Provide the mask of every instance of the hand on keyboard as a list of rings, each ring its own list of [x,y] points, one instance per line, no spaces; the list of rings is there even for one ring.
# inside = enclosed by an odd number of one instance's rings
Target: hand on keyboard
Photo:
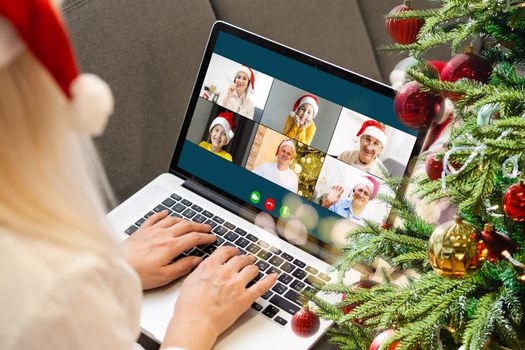
[[[168,328],[163,346],[176,346],[188,349],[209,349],[220,334],[233,324],[235,320],[248,310],[254,301],[268,290],[276,282],[277,274],[270,274],[256,283],[247,287],[248,283],[258,276],[259,270],[254,264],[254,256],[238,255],[239,248],[227,246],[218,248],[193,271],[185,280],[182,286],[180,295],[176,303],[173,317]]]
[[[205,245],[215,241],[216,237],[210,233],[211,227],[204,224],[200,224],[169,216],[167,211],[163,211],[150,216],[123,244],[124,258],[139,275],[141,280],[143,289],[150,289],[162,286],[188,273],[201,262],[202,258],[193,256],[183,257],[172,264],[172,260],[183,252],[199,245]]]

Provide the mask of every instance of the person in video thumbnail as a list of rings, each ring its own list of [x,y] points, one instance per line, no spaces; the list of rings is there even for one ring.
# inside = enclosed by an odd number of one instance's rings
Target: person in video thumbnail
[[[263,177],[287,189],[292,192],[297,193],[298,189],[298,176],[294,171],[290,169],[290,165],[295,157],[296,153],[294,142],[291,140],[283,140],[277,149],[276,156],[276,162],[268,162],[260,165],[253,169],[254,173]]]
[[[380,184],[374,177],[365,174],[359,181],[352,190],[352,194],[350,198],[340,199],[345,189],[341,186],[337,185],[333,186],[330,192],[322,199],[321,204],[324,207],[356,223],[363,224],[362,214],[369,201],[375,198],[379,190]]]
[[[313,120],[317,115],[319,107],[317,98],[313,95],[309,94],[305,94],[296,101],[290,114],[287,118],[283,132],[287,136],[307,145],[310,145],[316,131],[316,126]]]
[[[218,104],[228,109],[244,116],[253,120],[254,112],[254,104],[250,97],[254,90],[255,78],[254,74],[251,68],[241,65],[234,76],[233,84],[230,85],[227,90],[218,101]]]
[[[362,125],[356,136],[358,136],[360,141],[360,146],[359,150],[350,150],[341,153],[337,158],[347,163],[378,177],[383,177],[389,175],[381,161],[378,157],[385,145],[387,140],[385,132],[384,126],[375,120],[367,120]]]
[[[234,132],[236,125],[234,118],[234,114],[231,112],[222,112],[214,119],[209,128],[209,132],[208,141],[203,141],[199,143],[199,146],[231,162],[232,158],[231,154],[222,149],[223,147],[228,144],[230,140],[234,137]]]

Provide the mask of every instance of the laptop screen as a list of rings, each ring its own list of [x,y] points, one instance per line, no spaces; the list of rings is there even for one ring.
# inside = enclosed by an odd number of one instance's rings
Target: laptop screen
[[[389,216],[389,206],[378,197],[379,193],[390,194],[384,180],[385,175],[402,176],[406,172],[411,156],[416,153],[419,143],[417,132],[401,125],[394,112],[394,91],[389,87],[224,23],[218,21],[213,28],[189,105],[170,169],[208,187],[256,213],[256,223],[272,231],[277,235],[327,261],[332,261],[346,241],[346,232],[368,220],[381,223]]]

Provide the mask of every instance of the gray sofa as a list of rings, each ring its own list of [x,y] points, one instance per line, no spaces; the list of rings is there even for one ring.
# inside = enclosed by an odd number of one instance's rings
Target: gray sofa
[[[391,41],[385,29],[383,15],[402,1],[398,0],[317,0],[303,1],[247,0],[66,0],[63,9],[82,69],[102,76],[112,87],[116,100],[116,110],[110,121],[105,134],[96,141],[111,183],[119,200],[125,199],[168,167],[210,28],[216,19],[224,20],[377,80],[387,82],[389,73],[402,56],[396,55],[376,55],[375,48]]]

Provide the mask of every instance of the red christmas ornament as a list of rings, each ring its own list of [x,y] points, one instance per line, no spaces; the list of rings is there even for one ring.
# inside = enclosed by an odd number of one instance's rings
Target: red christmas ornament
[[[520,222],[525,221],[525,183],[523,179],[520,182],[509,187],[505,192],[503,199],[503,209],[506,215],[510,217],[513,221]]]
[[[494,230],[494,224],[487,223],[489,224],[485,224],[484,229],[481,233],[484,242],[487,250],[487,260],[492,263],[495,263],[498,259],[503,260],[504,258],[502,254],[504,251],[508,251],[511,254],[515,253],[518,249],[518,245],[514,242],[507,236]]]
[[[392,224],[387,221],[382,222],[379,226],[383,229],[386,230],[388,230],[392,228]]]
[[[394,103],[394,109],[396,114],[402,123],[408,127],[419,130],[428,128],[428,127],[436,115],[439,115],[443,99],[440,95],[436,95],[432,93],[422,91],[419,82],[413,81],[406,84],[397,92]]]
[[[411,44],[416,42],[417,36],[420,30],[424,23],[422,19],[415,19],[387,19],[385,24],[388,32],[394,41],[399,44]],[[410,1],[404,1],[404,4],[394,7],[389,13],[389,15],[394,15],[401,12],[405,11],[414,10],[410,5]]]
[[[309,337],[315,334],[319,330],[320,326],[320,320],[318,315],[309,309],[308,305],[306,303],[302,309],[297,312],[293,317],[291,322],[291,326],[293,331],[297,336],[302,337]]]
[[[454,56],[445,66],[441,72],[440,76],[442,81],[454,82],[460,79],[464,78],[478,81],[485,84],[488,80],[492,72],[492,66],[487,60],[480,56],[473,53],[470,48],[466,48],[464,53]],[[460,100],[462,96],[454,93],[446,93],[447,97],[454,101]]]
[[[392,337],[395,333],[394,329],[389,329],[384,331],[377,336],[375,337],[370,346],[369,350],[379,350],[383,344],[385,344],[391,336]],[[399,344],[399,341],[394,341],[388,348],[388,350],[392,350],[396,349],[398,344]]]
[[[358,289],[363,288],[369,289],[377,285],[378,285],[378,283],[372,280],[367,279],[363,279],[354,283],[350,286],[352,291],[354,291]],[[343,308],[343,313],[346,314],[350,313],[353,309],[359,305],[361,304],[359,303],[353,303],[349,305],[348,305]],[[362,319],[358,318],[354,319],[352,319],[352,323],[358,326],[364,326],[364,321],[366,321],[366,318]],[[342,300],[345,301],[347,296],[347,295],[343,293]]]
[[[426,159],[425,163],[425,167],[426,173],[429,179],[432,180],[436,180],[440,179],[443,171],[443,164],[442,160],[436,160],[436,155],[434,154],[429,154]]]

